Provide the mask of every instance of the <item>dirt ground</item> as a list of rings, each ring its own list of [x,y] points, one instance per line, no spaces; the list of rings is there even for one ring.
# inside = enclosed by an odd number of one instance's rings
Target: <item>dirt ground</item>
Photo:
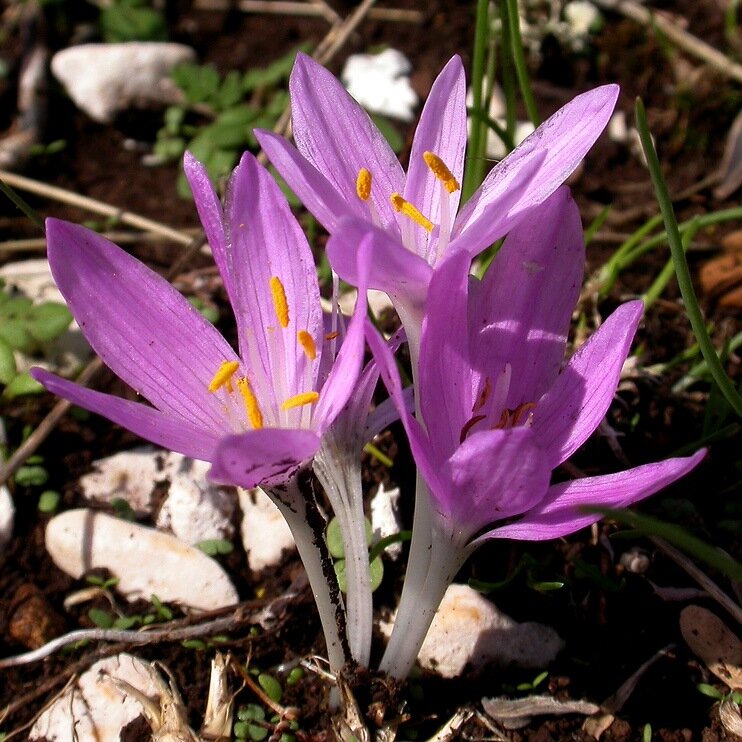
[[[692,588],[697,584],[650,541],[637,535],[607,540],[623,527],[605,522],[596,529],[551,543],[490,543],[468,562],[458,580],[503,581],[526,553],[536,564],[528,580],[523,572],[489,597],[518,621],[539,620],[554,626],[567,644],[536,692],[602,703],[659,650],[666,649],[639,680],[602,740],[641,740],[651,724],[652,739],[668,741],[733,739],[720,724],[713,700],[697,691],[698,683],[718,683],[683,641],[677,619],[687,600],[673,600],[655,587]],[[532,80],[540,111],[545,117],[580,92],[607,81],[622,85],[618,107],[631,123],[635,96],[643,99],[680,220],[738,205],[738,194],[719,200],[710,185],[694,188],[718,167],[729,131],[742,99],[739,86],[639,25],[618,15],[607,14],[587,53],[576,54],[547,38]],[[151,144],[162,119],[157,112],[127,112],[110,125],[93,124],[52,84],[43,141],[67,140],[63,152],[31,158],[23,174],[181,228],[198,226],[194,206],[176,195],[177,164],[143,168],[140,151],[123,145],[127,139]],[[678,395],[671,387],[690,367],[686,362],[657,377],[645,369],[670,360],[695,343],[674,280],[643,322],[634,346],[643,348],[640,372],[623,386],[607,418],[631,466],[659,459],[701,438],[709,385],[703,382]],[[48,518],[37,511],[38,489],[11,484],[17,510],[14,538],[0,559],[0,657],[19,653],[31,645],[18,640],[18,611],[32,593],[45,599],[27,621],[50,636],[90,624],[85,607],[64,609],[64,597],[79,584],[58,571],[45,552],[43,533]],[[221,72],[266,64],[304,41],[318,42],[328,27],[322,20],[197,10],[182,2],[169,4],[170,38],[195,46],[201,62],[213,62]],[[707,460],[692,474],[640,507],[643,512],[673,522],[742,560],[739,431],[712,443]],[[647,170],[627,148],[603,136],[572,183],[586,225],[610,202],[612,211],[588,249],[587,277],[611,255],[621,241],[658,211]],[[424,4],[400,1],[394,6],[423,10],[421,24],[364,21],[330,67],[337,73],[346,55],[387,44],[404,52],[413,63],[412,85],[423,100],[438,70],[456,52],[470,70],[475,4],[433,0]],[[481,699],[534,679],[535,672],[493,669],[448,682],[427,673],[404,687],[391,689],[382,679],[361,675],[352,679],[361,710],[384,707],[387,719],[394,717],[404,700],[407,717],[400,739],[426,739],[462,707],[478,708]],[[63,493],[62,509],[82,504],[77,482],[95,459],[138,444],[135,437],[94,416],[82,420],[65,415],[41,447],[54,487]],[[122,647],[91,645],[19,668],[0,671],[0,709],[9,704],[11,713],[0,727],[6,733],[23,726],[61,689],[69,676]],[[230,633],[229,649],[268,670],[299,657],[325,651],[307,590],[281,614],[275,631],[251,637],[247,622]],[[135,650],[143,658],[161,660],[172,670],[185,698],[193,725],[198,726],[205,701],[212,650],[194,651],[172,641]],[[679,0],[652,4],[706,43],[728,51],[722,3],[715,0]],[[268,601],[282,593],[301,570],[295,558],[267,574],[250,574],[240,544],[232,554],[219,558],[245,600]],[[307,676],[283,702],[300,708],[300,740],[331,739],[322,679]],[[588,308],[606,316],[619,302],[644,293],[668,259],[663,246],[624,271],[608,297]],[[715,283],[700,294],[717,348],[739,331],[740,307]],[[36,427],[56,401],[47,395],[0,402],[11,449],[19,444],[25,426]],[[591,739],[581,730],[582,716],[534,717],[525,728],[502,733],[512,740]],[[409,487],[412,481],[401,428],[393,427],[379,447],[396,454],[391,471],[369,461],[364,475],[370,492],[382,478]],[[10,34],[0,52],[9,72],[0,83],[0,130],[11,126],[16,104],[16,80],[23,47],[19,34]],[[739,236],[739,222],[699,231],[688,254],[694,275]],[[594,436],[570,462],[583,471],[603,473],[625,468],[604,437]],[[37,228],[0,197],[0,229],[7,238],[38,237]],[[164,273],[179,256],[182,247],[134,244],[131,251]],[[28,200],[41,214],[80,221],[90,217],[83,211],[29,195]],[[376,603],[384,613],[394,604],[402,578],[391,564]],[[635,545],[649,557],[648,571],[638,575],[623,568],[618,557]],[[491,728],[476,715],[450,738],[497,739]],[[51,51],[70,44],[70,28],[48,27],[42,32]],[[99,390],[126,393],[106,371],[93,382]],[[204,298],[226,309],[224,290],[211,280]],[[199,257],[178,279],[186,283],[211,266]],[[530,588],[531,581],[564,581],[563,589],[545,592]],[[724,576],[707,567],[702,569],[726,591],[730,586]],[[146,724],[128,730],[128,739],[146,739]],[[39,255],[0,252],[0,263]],[[740,380],[739,358],[732,354],[726,367]],[[730,618],[706,598],[700,602],[730,624]],[[399,127],[408,149],[415,126]],[[237,702],[254,702],[248,690],[243,690]],[[373,655],[380,656],[383,640],[377,636]],[[229,334],[228,313],[222,312],[222,328]],[[353,4],[334,5],[344,15]]]

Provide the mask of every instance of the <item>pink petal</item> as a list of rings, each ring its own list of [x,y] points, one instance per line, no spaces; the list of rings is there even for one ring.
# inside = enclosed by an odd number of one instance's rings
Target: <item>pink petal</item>
[[[534,416],[533,429],[553,468],[570,457],[592,433],[606,414],[618,385],[621,370],[643,312],[643,302],[633,301],[619,306],[575,354],[549,390],[538,403]]]
[[[171,417],[187,421],[196,427],[219,431],[224,429],[224,417],[220,401],[206,389],[223,360],[237,360],[236,354],[213,326],[164,279],[109,241],[86,228],[49,218],[47,222],[48,255],[54,278],[89,343],[107,366],[158,409]]]
[[[542,499],[548,488],[551,472],[540,451],[530,430],[526,428],[477,432],[470,435],[443,466],[443,472],[449,483],[448,500],[443,504],[453,520],[472,535],[487,525],[525,512]]]
[[[542,202],[562,184],[575,169],[602,132],[614,109],[619,90],[617,85],[606,85],[577,96],[553,115],[491,171],[480,188],[464,206],[457,220],[452,249],[460,240],[473,255],[503,235],[534,206]],[[538,172],[525,183],[522,170],[531,164],[533,157],[540,152],[544,158]],[[514,201],[508,196],[515,191],[519,196]]]
[[[472,364],[476,369],[487,369],[491,375],[501,372],[507,362],[512,368],[511,384],[503,407],[514,409],[524,403],[538,401],[557,377],[563,358],[573,309],[578,299],[584,271],[585,252],[579,212],[566,187],[557,191],[511,232],[490,266],[482,282],[473,284],[470,302],[470,321]]]
[[[174,419],[148,406],[85,388],[39,368],[33,368],[30,374],[50,392],[66,399],[74,404],[103,416],[151,442],[190,457],[207,461],[211,460],[219,438],[212,430],[197,427],[181,419]]]
[[[707,453],[704,448],[688,458],[674,458],[633,468],[619,473],[573,480],[551,486],[545,498],[519,521],[493,530],[481,538],[509,538],[525,540],[545,540],[568,535],[601,519],[602,515],[582,513],[580,508],[587,505],[608,508],[624,508],[666,487],[695,468]]]
[[[465,149],[467,140],[466,85],[463,65],[459,56],[455,55],[438,76],[431,89],[415,133],[411,151],[404,193],[404,197],[413,204],[435,224],[440,224],[442,185],[425,163],[423,155],[427,150],[440,157],[460,185],[463,178]],[[461,193],[460,189],[444,196],[448,201],[451,221],[456,217]],[[413,233],[417,242],[417,254],[422,256],[426,254],[427,237],[424,231],[415,229]]]
[[[330,234],[334,233],[338,227],[338,220],[344,216],[355,216],[366,219],[369,215],[368,208],[356,195],[354,189],[352,193],[340,192],[307,160],[284,138],[267,131],[255,130],[255,135],[272,163],[302,203],[317,219]]]
[[[389,199],[393,192],[403,192],[404,174],[395,154],[368,115],[347,92],[340,82],[328,71],[305,54],[298,53],[290,80],[293,136],[299,151],[322,174],[326,177],[339,193],[346,194],[349,200],[355,196],[358,172],[364,167],[371,172],[373,180],[371,199],[383,226],[395,229],[396,219]]]
[[[313,256],[304,235],[274,179],[250,153],[245,153],[231,178],[225,202],[226,245],[231,254],[236,292],[234,307],[240,339],[240,352],[249,369],[255,392],[265,405],[265,393],[273,398],[274,411],[278,409],[284,400],[276,398],[282,386],[285,397],[314,389],[319,360],[309,360],[297,340],[297,332],[304,330],[311,335],[318,350],[322,347],[323,338],[319,291]],[[288,306],[288,326],[282,327],[277,316],[271,285],[272,277],[277,277],[283,286]],[[310,384],[305,383],[307,363],[313,365],[309,372]],[[254,368],[259,361],[261,368]]]
[[[269,485],[278,485],[288,480],[300,467],[314,456],[320,445],[320,438],[313,431],[276,428],[264,428],[237,435],[230,435],[221,440],[216,449],[209,474],[210,478],[217,482],[239,486],[248,489],[262,484]]]

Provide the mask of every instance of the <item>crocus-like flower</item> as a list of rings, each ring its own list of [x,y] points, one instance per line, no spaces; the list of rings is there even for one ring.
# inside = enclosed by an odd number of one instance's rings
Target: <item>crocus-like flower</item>
[[[386,384],[403,421],[418,468],[427,485],[428,529],[412,549],[403,598],[382,669],[402,677],[410,670],[442,594],[468,555],[484,541],[493,538],[540,540],[567,535],[597,520],[600,516],[581,512],[580,505],[623,507],[653,493],[690,471],[705,454],[671,459],[617,473],[551,484],[551,473],[579,447],[600,423],[611,401],[643,309],[640,300],[621,305],[560,370],[572,311],[579,292],[585,258],[579,212],[565,187],[551,196],[530,219],[513,229],[481,282],[469,275],[470,257],[464,252],[453,254],[438,267],[431,281],[423,323],[417,389],[419,418],[412,417],[403,402],[401,383],[392,356],[373,331],[367,336]]]
[[[151,441],[194,458],[212,462],[211,476],[216,480],[245,487],[265,485],[289,523],[310,576],[318,602],[333,667],[339,670],[345,659],[335,621],[335,606],[323,592],[329,591],[315,542],[317,536],[306,521],[308,503],[296,483],[296,474],[318,451],[324,434],[348,401],[359,375],[364,351],[365,282],[360,287],[357,314],[350,320],[344,338],[326,336],[316,272],[310,247],[272,176],[246,153],[230,179],[224,208],[219,201],[202,164],[186,154],[185,167],[199,213],[237,320],[239,354],[168,282],[108,240],[82,227],[52,219],[47,222],[48,255],[54,278],[89,343],[109,368],[151,403],[152,407],[87,389],[38,368],[32,373],[48,390],[108,418]],[[360,246],[360,260],[367,260],[367,248]]]
[[[491,171],[476,193],[459,209],[467,133],[465,71],[458,55],[452,58],[435,81],[421,115],[412,147],[406,175],[385,139],[367,115],[329,72],[305,55],[299,53],[290,80],[293,137],[297,148],[270,132],[256,132],[262,146],[289,186],[332,235],[327,252],[334,270],[346,281],[357,284],[356,246],[372,225],[372,259],[368,286],[388,292],[400,314],[415,358],[420,314],[433,267],[448,253],[463,250],[472,257],[508,232],[528,211],[548,197],[573,171],[604,128],[615,105],[618,87],[610,84],[579,96],[558,111]]]
[[[201,314],[164,279],[112,243],[84,227],[52,219],[47,222],[48,254],[53,276],[90,345],[110,369],[154,406],[147,406],[87,389],[37,368],[33,373],[49,390],[118,423],[149,440],[195,458],[213,461],[218,442],[229,434],[247,432],[238,484],[247,487],[284,480],[318,450],[322,435],[346,403],[360,371],[363,353],[362,305],[360,317],[353,318],[336,359],[330,352],[332,341],[325,337],[317,279],[310,248],[276,183],[251,155],[246,154],[232,176],[223,210],[201,164],[187,155],[186,168],[210,243],[236,317],[239,339],[239,355]]]

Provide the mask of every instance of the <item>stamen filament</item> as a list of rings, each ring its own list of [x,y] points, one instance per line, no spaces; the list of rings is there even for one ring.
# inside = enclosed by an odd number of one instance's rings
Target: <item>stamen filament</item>
[[[416,207],[406,200],[398,193],[394,193],[390,198],[392,204],[395,210],[415,222],[429,233],[433,231],[434,226],[432,222],[423,215]]]
[[[316,358],[316,346],[314,340],[309,332],[302,329],[297,332],[297,341],[301,346],[306,356],[310,361],[314,361]]]
[[[243,399],[246,413],[253,429],[259,429],[263,428],[263,417],[257,400],[246,377],[239,377],[236,382],[237,387]]]
[[[282,327],[285,328],[289,325],[289,309],[283,284],[278,277],[274,276],[269,281],[275,312],[278,320]]]
[[[226,385],[228,393],[233,391],[231,380],[239,367],[239,362],[235,361],[223,361],[214,376],[208,387],[209,392],[214,393],[222,387]]]
[[[319,398],[319,393],[315,391],[311,391],[307,392],[303,392],[288,398],[283,403],[281,407],[284,411],[293,408],[315,403]]]
[[[428,167],[433,173],[444,185],[449,194],[454,192],[460,189],[460,185],[449,169],[440,157],[429,151],[423,152],[423,157]]]
[[[363,167],[358,174],[356,182],[356,192],[360,200],[364,202],[369,200],[371,194],[372,180],[372,176],[369,170]]]

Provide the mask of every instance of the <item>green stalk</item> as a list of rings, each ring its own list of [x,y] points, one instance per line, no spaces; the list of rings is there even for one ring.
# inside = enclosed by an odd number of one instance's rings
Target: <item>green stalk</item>
[[[14,189],[7,185],[4,181],[0,180],[0,191],[22,212],[44,233],[45,231],[43,219],[39,215]]]
[[[661,295],[675,272],[674,264],[672,258],[666,262],[666,264],[645,294],[641,297],[645,306],[645,312]],[[682,236],[682,244],[684,252],[687,252],[688,248],[699,229],[698,223],[696,218],[690,228],[685,231]]]
[[[512,47],[511,36],[509,28],[508,9],[506,2],[500,2],[500,17],[502,40],[502,57],[501,61],[502,71],[502,79],[505,102],[506,130],[511,141],[514,137],[516,126],[516,114],[515,73],[511,51]]]
[[[510,35],[511,51],[521,92],[529,118],[535,127],[539,126],[541,121],[536,105],[529,79],[520,30],[517,0],[505,0],[507,7],[507,11]]]
[[[737,391],[732,381],[725,371],[708,334],[692,283],[691,277],[669,193],[661,171],[659,160],[648,128],[644,106],[638,97],[635,104],[635,115],[640,138],[664,221],[679,286],[686,308],[686,312],[704,358],[708,364],[711,375],[722,393],[738,416],[742,416],[742,397]]]
[[[483,93],[485,73],[486,50],[489,33],[489,0],[477,0],[475,35],[473,55],[472,73],[473,109],[484,114],[483,105]],[[467,201],[482,181],[484,164],[483,152],[485,148],[487,131],[485,123],[478,117],[473,117],[470,124],[470,136],[468,146],[468,157],[462,192],[462,200]]]

